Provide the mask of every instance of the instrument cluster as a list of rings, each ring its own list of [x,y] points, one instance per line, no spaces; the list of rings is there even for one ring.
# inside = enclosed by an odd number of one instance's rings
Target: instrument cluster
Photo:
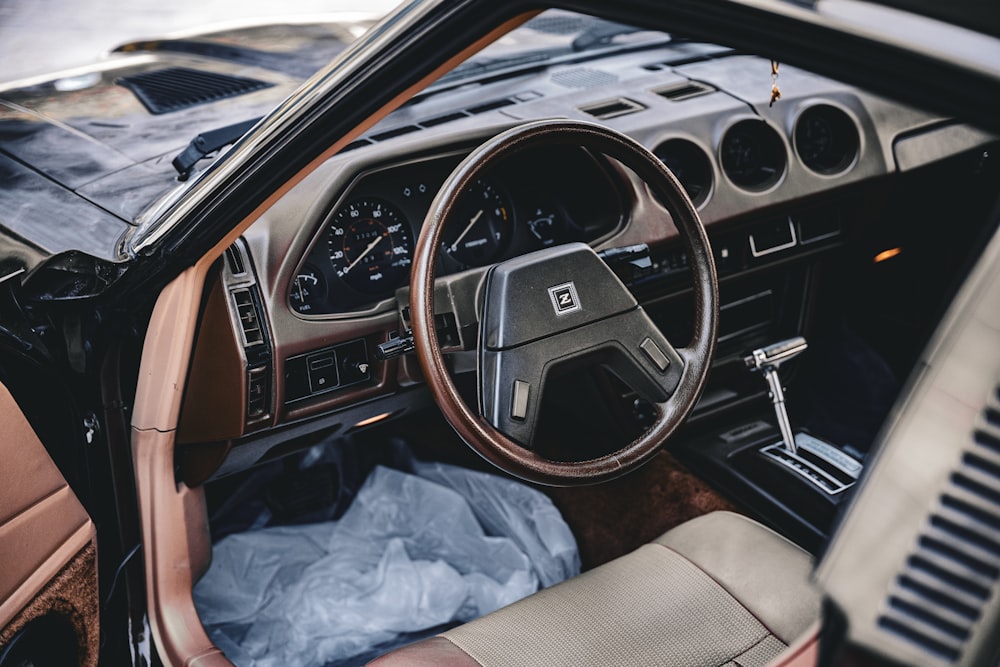
[[[555,149],[522,154],[475,181],[462,195],[439,250],[438,275],[443,275],[495,263],[552,245],[574,241],[593,242],[617,230],[622,223],[622,203],[609,171],[589,154],[578,148]],[[415,243],[434,195],[463,156],[452,154],[380,168],[361,175],[327,212],[307,254],[289,285],[289,306],[302,316],[318,316],[364,309],[408,284]]]

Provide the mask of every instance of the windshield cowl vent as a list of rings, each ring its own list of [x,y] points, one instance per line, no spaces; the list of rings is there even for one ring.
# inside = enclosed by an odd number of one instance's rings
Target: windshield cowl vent
[[[672,101],[681,101],[714,92],[716,89],[710,85],[695,81],[690,81],[681,85],[653,91],[658,95]]]
[[[421,127],[417,125],[404,125],[372,135],[368,138],[376,142],[385,141],[400,136],[419,131]]]
[[[115,83],[131,90],[149,112],[156,115],[174,112],[195,106],[238,96],[270,87],[274,84],[260,80],[180,67],[174,67],[142,73],[132,76],[118,78]]]
[[[512,96],[495,99],[457,111],[425,119],[415,124],[405,125],[373,134],[352,143],[345,147],[341,152],[388,140],[404,135],[445,124],[465,118],[501,109],[517,104],[534,100],[543,96],[539,93],[534,91],[528,91]]]
[[[603,102],[582,107],[579,110],[589,115],[601,120],[606,120],[623,116],[638,112],[647,108],[644,105],[626,98],[620,98]]]

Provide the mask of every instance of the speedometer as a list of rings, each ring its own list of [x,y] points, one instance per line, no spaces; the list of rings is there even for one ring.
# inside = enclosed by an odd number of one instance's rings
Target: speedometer
[[[398,209],[389,203],[373,198],[350,201],[338,209],[329,225],[328,232],[328,249],[330,262],[336,275],[349,286],[360,292],[374,294],[386,292],[398,286],[404,276],[408,274],[411,263],[412,245],[409,223]]]

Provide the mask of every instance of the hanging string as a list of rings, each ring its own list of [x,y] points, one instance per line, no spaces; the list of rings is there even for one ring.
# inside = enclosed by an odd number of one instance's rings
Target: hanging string
[[[771,59],[771,77],[772,83],[769,107],[773,106],[776,101],[780,99],[781,95],[780,89],[777,83],[779,75],[779,69],[780,63],[776,60]]]

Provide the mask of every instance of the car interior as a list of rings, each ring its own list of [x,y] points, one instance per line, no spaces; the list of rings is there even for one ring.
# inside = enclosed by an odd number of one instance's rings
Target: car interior
[[[557,508],[576,542],[582,574],[477,620],[440,622],[388,644],[357,647],[345,664],[618,664],[674,664],[698,657],[702,664],[760,664],[815,656],[822,595],[810,577],[823,553],[827,592],[850,572],[834,533],[856,530],[851,505],[874,483],[873,465],[888,465],[892,431],[917,407],[900,407],[944,345],[940,323],[964,317],[951,303],[992,237],[996,217],[997,137],[975,127],[758,54],[550,9],[494,31],[444,67],[432,83],[322,156],[303,177],[278,191],[247,226],[165,288],[147,331],[131,423],[151,630],[162,659],[172,664],[241,664],[203,626],[193,594],[221,541],[266,527],[283,529],[342,518],[373,470],[439,463],[520,480]],[[963,557],[953,529],[936,553],[952,550],[951,565],[922,564],[872,622],[900,646],[897,661],[957,664],[972,623],[947,593]],[[1000,453],[991,434],[965,489],[974,496]],[[557,58],[503,58],[522,44],[566,47]],[[946,622],[920,605],[947,597]],[[855,546],[879,561],[877,542]],[[994,409],[983,433],[1000,430]],[[891,579],[895,560],[874,566]]]

